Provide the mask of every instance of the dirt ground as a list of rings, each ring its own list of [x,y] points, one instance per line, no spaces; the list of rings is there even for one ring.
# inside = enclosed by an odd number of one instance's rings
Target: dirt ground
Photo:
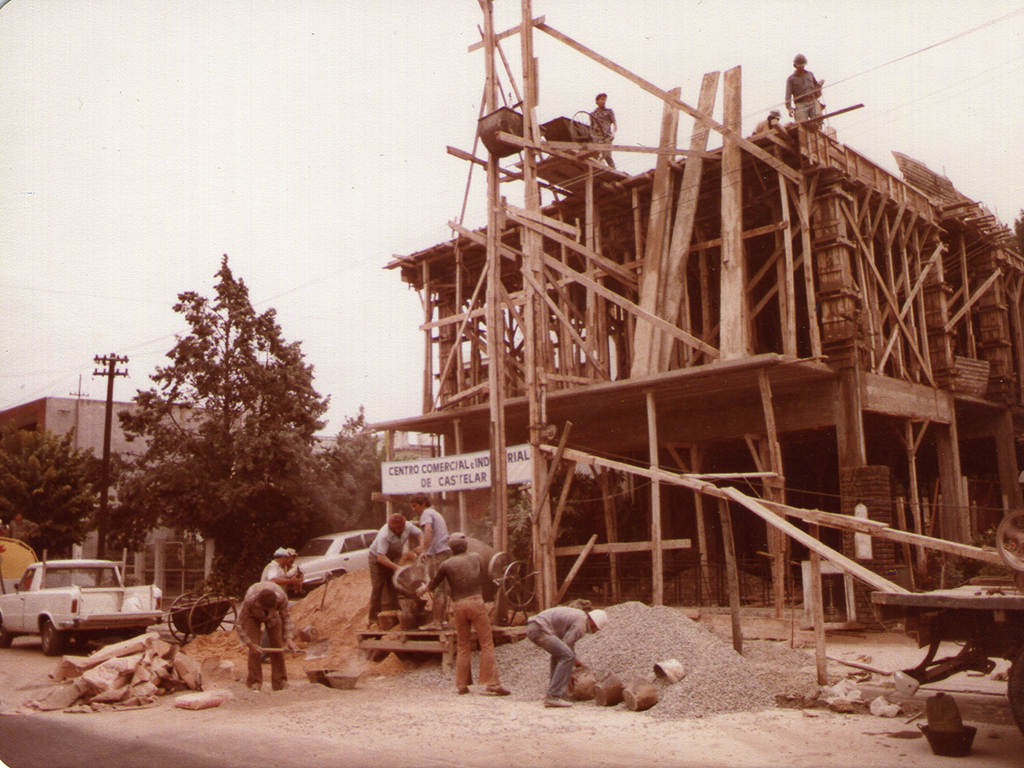
[[[291,661],[288,691],[252,693],[239,682],[226,685],[233,697],[219,708],[191,712],[173,706],[174,696],[161,697],[153,708],[96,714],[21,713],[20,704],[47,688],[56,661],[42,656],[36,639],[19,637],[11,649],[0,651],[0,760],[10,767],[100,764],[86,752],[46,758],[37,737],[31,746],[16,742],[9,734],[43,730],[65,745],[78,734],[105,746],[109,766],[160,765],[146,750],[161,747],[176,750],[175,762],[196,766],[375,766],[479,766],[686,766],[832,768],[899,765],[908,768],[940,765],[950,758],[935,757],[918,729],[926,697],[940,690],[954,693],[965,723],[979,727],[968,762],[988,767],[1021,766],[1024,738],[1014,724],[1005,696],[1006,684],[987,676],[958,676],[921,690],[911,700],[897,696],[890,676],[866,673],[830,661],[829,671],[835,681],[850,674],[867,701],[880,694],[903,707],[899,717],[883,719],[863,712],[841,714],[791,697],[775,709],[665,721],[619,707],[605,708],[583,701],[568,709],[544,709],[541,692],[514,691],[510,698],[492,697],[474,685],[472,696],[456,696],[453,681],[435,686],[415,685],[404,664],[393,657],[367,670],[354,690],[335,690],[306,681],[301,660]],[[903,635],[874,632],[828,634],[828,656],[888,670],[915,666],[925,654]],[[744,645],[753,650],[758,643],[804,646],[808,653],[808,667],[778,678],[778,691],[790,694],[815,688],[811,637],[788,623],[752,616],[743,621]],[[729,643],[729,620],[726,614],[705,614],[699,619]],[[548,662],[537,649],[537,664]]]

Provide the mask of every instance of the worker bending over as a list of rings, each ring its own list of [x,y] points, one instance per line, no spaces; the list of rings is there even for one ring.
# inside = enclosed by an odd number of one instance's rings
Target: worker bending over
[[[530,617],[527,624],[527,638],[550,654],[550,682],[544,701],[545,707],[569,707],[573,705],[565,696],[574,666],[584,666],[577,660],[574,649],[575,644],[586,632],[594,633],[605,627],[609,620],[607,613],[601,610],[586,611],[565,606],[555,606]]]
[[[391,602],[397,610],[399,606],[397,590],[392,579],[394,572],[398,570],[405,544],[411,537],[418,548],[413,550],[418,555],[423,551],[419,544],[422,534],[421,530],[407,521],[403,515],[396,513],[389,518],[387,524],[381,528],[368,550],[371,590],[369,610],[369,625],[375,625],[381,608],[383,592],[387,588]]]
[[[292,638],[293,629],[289,611],[287,595],[281,587],[271,582],[258,582],[247,589],[236,623],[236,629],[242,644],[248,647],[248,671],[246,685],[257,692],[261,689],[263,681],[261,656],[263,651],[258,641],[261,637],[261,631],[265,630],[268,636],[267,648],[297,650]],[[270,653],[272,689],[276,691],[287,687],[287,675],[283,650]]]

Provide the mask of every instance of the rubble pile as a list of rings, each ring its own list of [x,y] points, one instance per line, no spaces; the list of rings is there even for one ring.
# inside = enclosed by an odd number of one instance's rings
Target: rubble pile
[[[233,682],[235,678],[235,665],[215,662],[202,665],[199,661],[180,651],[178,646],[162,641],[157,633],[147,634],[105,647],[88,656],[64,656],[51,676],[56,684],[40,695],[24,703],[23,709],[39,711],[65,710],[72,711],[100,711],[115,708],[128,708],[152,705],[158,696],[186,690],[202,691],[204,678],[209,682]]]

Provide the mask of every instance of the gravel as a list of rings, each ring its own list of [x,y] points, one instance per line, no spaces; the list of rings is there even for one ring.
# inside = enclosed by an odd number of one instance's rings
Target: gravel
[[[643,714],[660,719],[674,719],[730,712],[758,711],[775,707],[777,693],[787,693],[806,684],[813,687],[813,657],[803,651],[789,649],[782,643],[744,642],[744,657],[714,634],[673,607],[650,607],[636,601],[607,607],[610,621],[602,631],[584,636],[576,644],[577,657],[600,679],[605,673],[615,673],[625,682],[636,676],[655,683],[659,693],[660,703]],[[513,698],[525,700],[542,698],[546,689],[549,675],[548,655],[527,640],[496,648],[498,667],[502,683],[513,691]],[[443,675],[438,665],[428,663],[404,676],[410,685],[453,687],[455,674]],[[671,659],[681,662],[686,674],[680,682],[672,685],[655,678],[653,665]],[[590,701],[576,706],[597,706]]]

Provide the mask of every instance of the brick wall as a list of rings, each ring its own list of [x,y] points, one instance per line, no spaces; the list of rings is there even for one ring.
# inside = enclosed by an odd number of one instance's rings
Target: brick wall
[[[867,507],[869,519],[892,526],[894,518],[894,504],[889,466],[867,466],[840,470],[841,513],[854,517],[856,505],[863,504]],[[872,538],[872,559],[862,561],[856,557],[853,532],[843,532],[843,554],[888,579],[895,580],[897,562],[896,543],[878,538]],[[863,623],[872,623],[873,614],[869,597],[870,589],[857,582],[856,593],[857,604],[856,609],[858,620]]]

